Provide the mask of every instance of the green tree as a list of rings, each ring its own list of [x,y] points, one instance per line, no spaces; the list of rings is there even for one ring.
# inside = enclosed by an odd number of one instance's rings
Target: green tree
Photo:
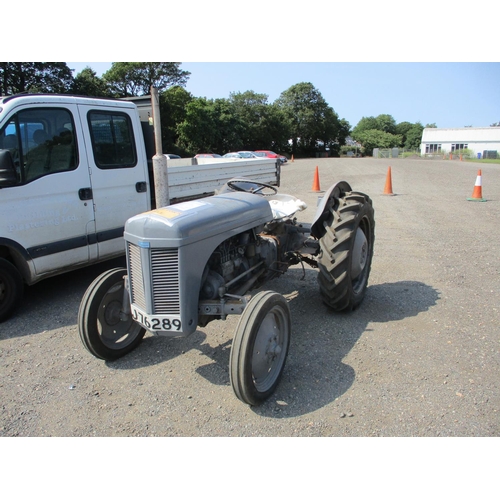
[[[406,139],[408,131],[415,125],[407,121],[403,121],[405,122],[398,123],[395,128],[395,134],[400,135],[402,136],[402,140],[400,146],[404,146]]]
[[[431,124],[427,124],[426,123],[425,128],[437,128],[437,125],[434,123],[429,123]]]
[[[368,130],[379,130],[379,124],[376,118],[372,116],[368,117],[362,117],[358,123],[352,131],[352,137],[355,138],[355,135]]]
[[[171,62],[114,62],[109,70],[103,74],[103,78],[110,86],[114,94],[118,97],[129,97],[149,94],[152,85],[161,92],[172,86],[185,86],[190,74],[188,71],[184,71],[180,69],[181,63]]]
[[[215,143],[212,149],[220,154],[224,154],[228,152],[241,150],[245,147],[242,138],[245,135],[246,125],[235,112],[233,104],[227,99],[216,99],[212,104],[214,123],[215,121]]]
[[[351,129],[349,122],[345,119],[338,120],[337,137],[327,145],[330,149],[340,154],[341,147],[345,145],[347,139],[350,135]]]
[[[261,142],[252,149],[265,149],[272,150],[278,153],[282,154],[291,152],[291,148],[289,144],[289,140],[291,136],[291,132],[282,108],[274,103],[268,106],[267,110],[262,122],[262,127]]]
[[[357,139],[362,144],[365,154],[369,156],[373,154],[373,148],[389,148],[398,147],[401,141],[401,136],[392,134],[380,130],[372,129],[370,130],[362,131],[357,134]]]
[[[11,95],[25,92],[34,93],[67,93],[71,87],[73,80],[72,72],[65,62],[0,62],[0,95]]]
[[[321,148],[326,148],[328,144],[333,144],[339,135],[340,122],[337,115],[327,103],[319,91],[310,83],[303,82],[292,86],[281,94],[275,103],[282,109],[290,130],[292,145],[292,154],[312,155]]]
[[[266,128],[264,124],[269,106],[267,101],[268,97],[266,94],[259,94],[252,91],[246,91],[242,93],[231,93],[229,100],[238,119],[245,125],[241,132],[240,141],[242,145],[242,149],[264,149],[267,135]]]
[[[387,114],[381,114],[376,117],[377,125],[378,123],[377,129],[391,134],[396,134],[396,123],[394,119],[391,115]]]
[[[96,72],[88,66],[79,73],[75,77],[71,87],[71,92],[74,94],[79,95],[101,97],[111,97],[112,93],[106,82],[97,76]]]
[[[216,141],[214,132],[215,122],[210,100],[198,97],[193,99],[187,104],[185,118],[178,126],[178,144],[191,154],[196,154],[200,152],[212,152]]]
[[[160,108],[162,135],[162,142],[163,150],[167,152],[175,153],[184,155],[186,152],[178,148],[177,144],[179,137],[178,130],[179,124],[183,122],[186,118],[186,110],[189,103],[194,97],[183,88],[179,86],[173,86],[159,94],[160,100]]]
[[[268,96],[265,94],[259,94],[253,91],[246,91],[242,93],[230,93],[229,102],[232,106],[238,122],[240,135],[237,142],[241,145],[241,149],[255,150],[262,149],[270,149],[279,152],[286,152],[290,135],[286,125],[286,121],[281,109],[277,105],[268,103]]]
[[[361,119],[353,130],[353,135],[363,131],[372,130],[378,130],[392,134],[397,134],[396,123],[394,119],[391,115],[385,114],[381,114],[376,117],[371,116],[369,117],[362,117]]]
[[[412,127],[407,133],[406,138],[404,145],[405,149],[414,150],[419,149],[422,141],[422,135],[424,127],[419,123],[415,123]]]
[[[398,147],[403,145],[403,134],[398,134],[396,122],[392,116],[387,114],[382,114],[375,117],[363,117],[353,130],[351,134],[352,138],[361,144],[364,149],[365,154],[371,155],[374,148],[378,147],[381,148]],[[381,142],[376,143],[377,140]],[[405,125],[402,129],[406,128]]]

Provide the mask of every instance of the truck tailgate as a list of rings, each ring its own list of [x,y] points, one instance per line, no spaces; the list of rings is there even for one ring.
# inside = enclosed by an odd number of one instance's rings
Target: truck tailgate
[[[225,160],[217,159],[218,161],[208,161],[201,164],[180,166],[168,164],[169,197],[172,203],[189,199],[211,195],[231,178],[244,177],[276,186],[280,185],[280,162],[272,160],[243,160],[237,159]]]

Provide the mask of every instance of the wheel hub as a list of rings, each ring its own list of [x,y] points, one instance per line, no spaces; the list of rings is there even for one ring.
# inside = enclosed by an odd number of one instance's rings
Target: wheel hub
[[[266,318],[262,323],[254,347],[252,364],[253,374],[256,381],[265,379],[273,367],[274,362],[279,356],[282,350],[280,343],[279,329],[274,315],[270,314]]]
[[[359,277],[366,265],[368,257],[368,241],[362,229],[358,226],[356,233],[356,235],[353,247],[351,265],[351,276],[353,280]]]
[[[98,316],[98,322],[100,326],[100,337],[102,342],[109,348],[115,348],[123,343],[127,343],[132,337],[131,334],[133,323],[130,316],[127,321],[123,321],[122,316],[122,304],[121,300],[122,294],[122,287],[118,288],[107,294],[101,303],[101,307]]]
[[[272,361],[281,353],[282,349],[280,345],[279,345],[277,341],[277,337],[274,337],[270,343],[271,344],[268,350],[267,351],[268,358]]]
[[[120,318],[121,304],[117,301],[113,301],[105,306],[104,314],[104,318],[107,325],[115,325],[120,322]]]

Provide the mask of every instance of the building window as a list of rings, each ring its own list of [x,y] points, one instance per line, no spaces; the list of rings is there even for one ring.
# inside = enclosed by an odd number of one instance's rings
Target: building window
[[[435,153],[440,153],[441,151],[441,144],[426,144],[426,148],[425,152],[426,154]]]
[[[451,151],[453,152],[463,150],[468,148],[468,144],[460,144],[456,143],[458,144],[451,144]]]

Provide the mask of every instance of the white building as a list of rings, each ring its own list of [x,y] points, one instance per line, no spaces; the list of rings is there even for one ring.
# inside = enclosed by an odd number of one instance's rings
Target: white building
[[[500,156],[500,127],[467,127],[463,128],[424,128],[422,136],[421,149],[421,154],[424,155],[453,153],[465,149],[473,151],[475,155],[483,157],[495,157]]]

